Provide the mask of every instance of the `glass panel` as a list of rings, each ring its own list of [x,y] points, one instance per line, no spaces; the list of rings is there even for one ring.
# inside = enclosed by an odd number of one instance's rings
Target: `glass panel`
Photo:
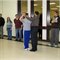
[[[42,26],[42,0],[34,0],[34,12],[37,11],[40,13],[40,18],[39,25]],[[42,29],[39,29],[38,34],[39,38],[42,39]]]
[[[27,12],[27,0],[21,0],[21,12]]]
[[[38,12],[42,13],[42,0],[34,0],[34,12],[36,11],[40,11]]]
[[[59,4],[59,0],[50,0],[50,13],[51,19],[54,15],[54,10],[58,10],[59,12],[60,5]]]

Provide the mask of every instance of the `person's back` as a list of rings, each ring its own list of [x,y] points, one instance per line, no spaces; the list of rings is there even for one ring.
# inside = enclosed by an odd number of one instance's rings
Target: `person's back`
[[[23,25],[23,30],[31,30],[31,21],[30,21],[26,18],[22,19],[24,20]]]
[[[37,41],[37,36],[39,24],[39,12],[37,11],[35,11],[35,16],[31,18],[32,23],[31,28],[31,36],[32,48],[30,51],[34,51],[32,52],[37,51],[37,43],[38,39]]]
[[[28,50],[29,46],[30,35],[31,29],[31,20],[30,22],[28,18],[27,20],[26,13],[25,12],[21,14],[23,15],[20,17],[20,20],[23,24],[23,35],[24,45],[24,49],[27,50]]]
[[[34,20],[32,22],[32,26],[39,26],[39,16],[34,16],[33,18]]]
[[[2,14],[0,14],[0,33],[2,40],[3,38],[3,27],[5,23],[5,21],[3,17],[2,18]]]
[[[5,22],[3,17],[0,17],[0,26],[4,26]]]

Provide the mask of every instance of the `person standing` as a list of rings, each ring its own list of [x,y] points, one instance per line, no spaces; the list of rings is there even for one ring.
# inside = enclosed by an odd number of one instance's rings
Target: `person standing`
[[[39,19],[39,27],[42,27],[42,14],[41,12]],[[42,39],[42,29],[40,28],[38,29],[39,35],[39,39]]]
[[[20,19],[20,20],[23,24],[23,35],[24,45],[24,49],[27,50],[29,49],[29,43],[31,30],[31,21],[28,21],[30,20],[26,18],[27,16],[28,15],[24,12],[23,14],[22,12],[22,15]]]
[[[23,41],[21,39],[21,35],[22,23],[19,19],[19,15],[17,13],[15,16],[16,18],[14,20],[16,32],[16,41],[21,41],[19,42]]]
[[[4,17],[3,19],[2,14],[0,14],[0,36],[3,40],[3,29],[5,22]]]
[[[51,24],[53,28],[51,30],[51,40],[50,41],[51,47],[58,47],[59,37],[59,30],[60,18],[58,14],[58,11],[54,11],[54,16],[52,20],[51,19]]]
[[[37,11],[35,11],[35,13],[34,17],[31,18],[32,23],[31,26],[31,40],[32,48],[33,49],[29,50],[34,52],[37,51],[37,43],[38,41],[37,36],[39,24],[39,12]]]
[[[8,40],[12,40],[12,22],[10,18],[11,17],[7,17],[7,28]]]

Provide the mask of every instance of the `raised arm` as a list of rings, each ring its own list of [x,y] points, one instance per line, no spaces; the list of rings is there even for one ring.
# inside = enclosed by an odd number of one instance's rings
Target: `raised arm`
[[[28,20],[33,21],[34,19],[34,17],[27,17]]]
[[[24,22],[23,19],[23,15],[22,15],[19,20],[23,23]]]

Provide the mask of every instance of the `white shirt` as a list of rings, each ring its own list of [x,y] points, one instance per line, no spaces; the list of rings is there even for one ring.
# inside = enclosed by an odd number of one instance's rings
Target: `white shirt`
[[[30,21],[26,18],[22,19],[21,21],[23,24],[23,30],[31,30],[31,21]]]
[[[53,22],[57,23],[58,21],[58,17],[55,18],[54,17],[52,22],[55,23]]]

